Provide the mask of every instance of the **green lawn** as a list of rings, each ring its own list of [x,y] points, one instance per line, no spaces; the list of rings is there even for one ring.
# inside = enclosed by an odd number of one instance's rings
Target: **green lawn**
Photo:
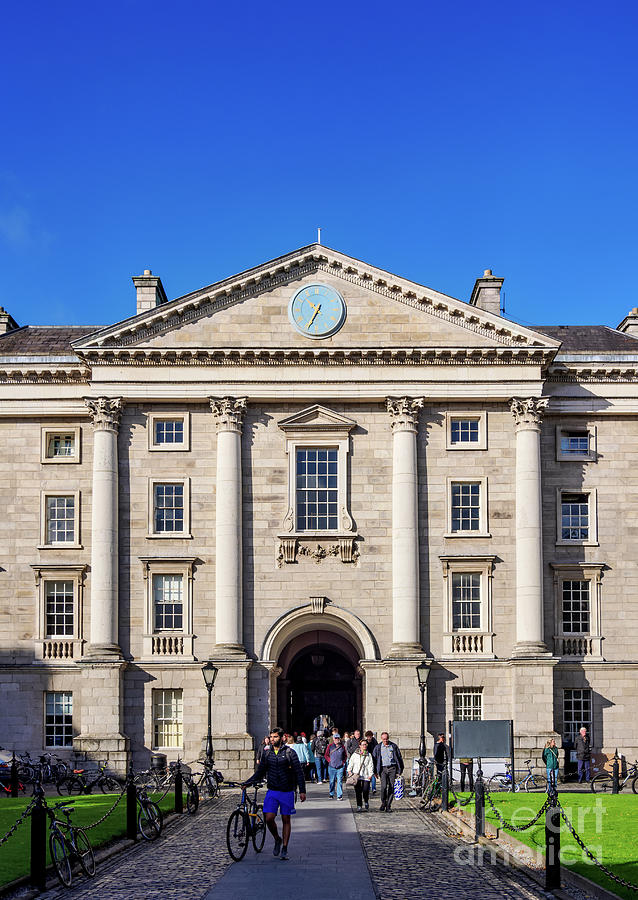
[[[559,795],[559,800],[575,830],[599,861],[618,876],[638,886],[638,796],[632,794],[611,796],[565,792]],[[636,900],[638,892],[632,892],[616,884],[586,858],[561,820],[561,860],[565,866],[624,898]],[[505,819],[519,826],[530,820],[546,799],[544,794],[535,793],[527,795],[492,794],[493,801]],[[545,845],[544,815],[538,824],[521,833],[506,832],[527,845],[544,853]],[[501,828],[500,824],[486,803],[486,820]],[[474,816],[474,802],[463,808],[465,813]]]
[[[30,819],[27,819],[7,842],[0,847],[0,886],[28,874],[30,866]],[[101,818],[113,804],[117,795],[111,794],[103,794],[68,798],[54,797],[47,798],[47,804],[52,805],[60,800],[72,800],[74,804],[73,823],[85,827]],[[116,838],[124,836],[126,832],[126,797],[124,797],[110,816],[100,825],[87,832],[94,849]],[[30,802],[30,798],[10,798],[0,797],[0,838],[5,834]],[[159,804],[164,814],[174,810],[174,795],[171,791]],[[51,861],[47,850],[47,865]],[[151,795],[151,799],[157,799],[160,795],[155,796]],[[186,809],[186,800],[184,795],[184,809]]]

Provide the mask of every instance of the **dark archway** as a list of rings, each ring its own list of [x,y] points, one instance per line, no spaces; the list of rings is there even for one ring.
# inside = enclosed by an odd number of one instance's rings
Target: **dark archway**
[[[279,681],[279,703],[280,717],[285,728],[293,731],[311,733],[314,717],[324,714],[329,715],[340,730],[351,730],[361,723],[361,678],[353,661],[342,651],[327,643],[321,642],[301,650],[293,656],[287,668],[287,676]]]

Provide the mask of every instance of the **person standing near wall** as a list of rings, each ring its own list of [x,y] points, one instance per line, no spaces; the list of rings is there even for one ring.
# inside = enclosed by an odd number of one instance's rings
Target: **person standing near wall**
[[[556,790],[557,784],[557,779],[559,767],[559,756],[554,737],[546,742],[542,755],[543,761],[545,762],[547,774],[548,790],[551,786]]]
[[[584,780],[591,781],[590,760],[591,762],[591,745],[589,736],[585,727],[581,727],[579,734],[576,739],[575,746],[577,756],[578,772],[578,782],[582,784]]]
[[[390,741],[388,732],[382,732],[381,741],[375,748],[373,755],[375,770],[381,781],[381,802],[380,811],[391,812],[391,806],[394,795],[394,780],[404,771],[404,765],[401,753],[396,743]]]

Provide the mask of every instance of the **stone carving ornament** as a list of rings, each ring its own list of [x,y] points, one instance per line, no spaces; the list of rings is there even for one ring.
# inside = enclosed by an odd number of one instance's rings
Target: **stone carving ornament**
[[[89,410],[94,428],[105,430],[118,430],[123,406],[122,398],[115,398],[99,397],[95,399],[85,398],[85,403]]]
[[[387,398],[386,402],[386,406],[391,418],[391,427],[393,432],[402,431],[416,431],[418,424],[418,420],[419,412],[422,407],[424,402],[423,398],[416,398],[405,397],[401,398]]]
[[[217,431],[233,431],[241,433],[243,417],[246,411],[247,405],[247,397],[240,398],[226,397],[224,398],[210,398],[210,406],[213,413],[216,418]]]
[[[528,427],[540,428],[541,423],[544,412],[549,402],[549,398],[528,398],[524,399],[516,398],[512,398],[510,405],[510,409],[515,421],[515,428]]]

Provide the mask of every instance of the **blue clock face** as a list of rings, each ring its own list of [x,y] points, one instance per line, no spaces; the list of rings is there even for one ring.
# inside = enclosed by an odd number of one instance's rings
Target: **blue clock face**
[[[346,304],[340,293],[330,286],[319,283],[306,285],[296,292],[289,303],[288,312],[289,320],[299,333],[311,339],[319,339],[328,337],[336,333],[342,326],[346,317]]]

